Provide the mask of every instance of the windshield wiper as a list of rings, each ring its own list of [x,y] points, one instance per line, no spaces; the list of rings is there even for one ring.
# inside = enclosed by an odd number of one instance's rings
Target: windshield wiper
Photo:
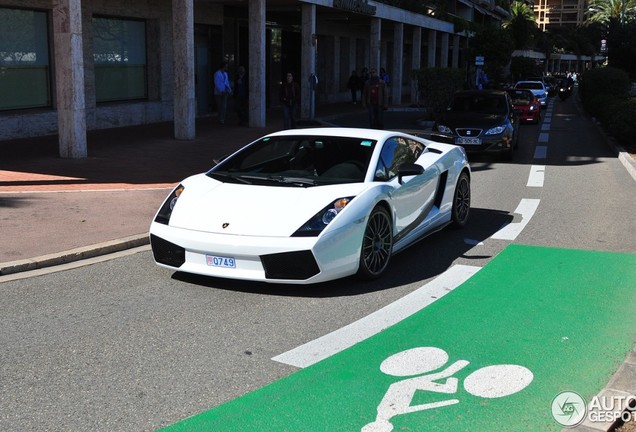
[[[241,178],[247,179],[258,182],[267,182],[281,184],[301,186],[305,187],[308,186],[316,186],[317,182],[313,179],[301,177],[290,177],[279,175],[262,176],[242,175]]]
[[[208,173],[208,175],[214,178],[218,179],[217,177],[221,178],[222,179],[228,179],[245,184],[252,184],[252,182],[246,179],[245,176],[236,176],[229,173],[221,172],[216,172],[212,171]]]
[[[308,178],[302,177],[297,177],[275,176],[269,176],[268,179],[283,183],[289,184],[308,185],[314,186],[318,184],[315,179]]]

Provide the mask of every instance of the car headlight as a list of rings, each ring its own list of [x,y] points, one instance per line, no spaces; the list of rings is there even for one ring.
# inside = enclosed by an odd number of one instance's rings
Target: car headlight
[[[324,208],[315,215],[293,234],[292,237],[301,237],[316,236],[320,234],[324,229],[346,206],[354,197],[344,197],[336,200]]]
[[[444,125],[440,124],[438,125],[437,126],[437,130],[442,133],[452,134],[452,132],[450,128]]]
[[[534,111],[540,109],[535,105],[530,105],[529,109],[530,111]]]
[[[179,197],[184,191],[184,185],[178,185],[166,199],[163,204],[156,216],[154,220],[155,222],[167,225],[169,224],[170,217]]]
[[[501,125],[490,129],[485,132],[485,135],[495,135],[503,133],[505,131],[506,127],[505,125]]]

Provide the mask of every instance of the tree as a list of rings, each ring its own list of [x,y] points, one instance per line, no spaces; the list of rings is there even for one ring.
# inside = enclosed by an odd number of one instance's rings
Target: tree
[[[608,65],[627,71],[632,77],[636,77],[636,0],[590,0],[590,14],[588,20],[591,23],[599,23],[603,25],[607,35],[607,47]]]
[[[612,22],[623,25],[636,19],[636,0],[591,0],[589,7],[589,22],[598,22],[609,26]]]
[[[476,32],[474,36],[469,41],[469,50],[471,58],[478,56],[484,56],[486,65],[485,67],[491,81],[502,80],[504,67],[510,62],[511,56],[514,49],[514,43],[509,32],[498,27],[490,26],[486,26]]]
[[[510,10],[511,14],[511,18],[503,23],[502,27],[510,32],[511,35],[514,42],[514,48],[520,50],[529,49],[534,31],[537,27],[533,10],[528,4],[520,1],[516,1],[511,4]]]

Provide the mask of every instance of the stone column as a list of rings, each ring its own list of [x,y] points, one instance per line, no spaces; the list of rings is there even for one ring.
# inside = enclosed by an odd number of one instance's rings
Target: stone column
[[[56,86],[59,144],[59,153],[61,158],[87,158],[86,116],[83,53],[81,0],[53,0],[53,26],[55,53]]]
[[[173,28],[173,50],[174,60],[173,64],[174,84],[174,134],[176,139],[190,140],[195,138],[196,132],[195,122],[196,114],[196,108],[194,74],[194,21],[193,0],[172,0]]]
[[[393,60],[392,65],[391,90],[392,103],[399,106],[402,102],[403,65],[404,37],[404,23],[395,23],[394,25]]]
[[[327,89],[327,100],[330,102],[334,102],[338,99],[335,99],[340,92],[341,84],[341,60],[342,56],[341,47],[341,37],[337,35],[333,37],[332,68],[331,77],[331,88]]]
[[[452,68],[457,68],[459,67],[459,63],[460,41],[460,36],[458,35],[454,35],[453,37],[453,41],[452,62]]]
[[[371,18],[370,39],[369,67],[369,69],[375,68],[379,72],[380,67],[381,41],[381,26],[382,22],[380,18]]]
[[[421,68],[421,46],[422,28],[420,27],[413,28],[412,41],[412,62],[411,69],[416,70]],[[411,104],[418,104],[418,85],[417,80],[411,78]]]
[[[301,117],[306,118],[313,119],[315,112],[315,94],[310,85],[310,81],[311,76],[316,74],[316,46],[317,42],[316,27],[316,7],[314,4],[302,3],[301,8],[301,21],[302,25],[301,36],[301,76],[299,77],[301,88]],[[324,78],[318,77],[319,80]]]
[[[441,36],[441,44],[440,67],[443,68],[448,68],[449,62],[448,63],[449,57],[449,33],[442,33]]]
[[[266,14],[265,0],[251,0],[248,2],[249,36],[249,64],[248,68],[249,90],[249,127],[266,127],[266,122],[266,52],[265,48],[266,34],[265,20]],[[276,93],[275,98],[279,97]]]
[[[428,56],[427,67],[436,67],[436,60],[437,38],[437,31],[433,30],[428,30]]]

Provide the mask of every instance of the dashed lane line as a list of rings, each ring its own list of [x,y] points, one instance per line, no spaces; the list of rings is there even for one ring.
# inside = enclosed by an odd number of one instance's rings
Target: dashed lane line
[[[522,199],[514,213],[521,215],[521,220],[518,222],[510,223],[504,226],[498,231],[491,236],[491,238],[501,240],[507,240],[512,241],[516,239],[517,237],[529,222],[537,209],[540,201],[539,199]]]

